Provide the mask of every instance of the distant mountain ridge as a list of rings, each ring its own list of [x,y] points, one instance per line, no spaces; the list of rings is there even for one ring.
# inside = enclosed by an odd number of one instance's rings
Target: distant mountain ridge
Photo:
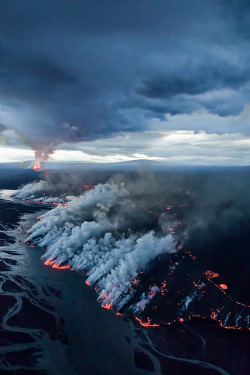
[[[139,160],[136,160],[108,163],[75,162],[44,162],[41,168],[58,170],[62,169],[66,170],[70,167],[71,170],[85,169],[86,170],[94,170],[98,171],[102,170],[117,171],[146,171],[151,169],[158,170],[170,170],[181,171],[185,172],[194,170],[198,171],[207,170],[249,170],[250,166],[217,166],[195,165],[175,165],[160,161],[143,159]],[[17,168],[32,169],[34,164],[34,160],[27,160],[27,161],[8,163],[0,163],[0,169],[13,168]]]

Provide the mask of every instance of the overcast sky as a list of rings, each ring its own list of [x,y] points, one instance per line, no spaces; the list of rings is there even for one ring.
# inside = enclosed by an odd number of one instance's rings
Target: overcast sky
[[[230,165],[249,165],[250,119],[250,2],[241,0],[72,0],[1,0],[0,8],[0,162],[25,160],[34,158],[34,150],[56,150],[50,160],[109,162],[137,159],[149,159],[181,164]]]

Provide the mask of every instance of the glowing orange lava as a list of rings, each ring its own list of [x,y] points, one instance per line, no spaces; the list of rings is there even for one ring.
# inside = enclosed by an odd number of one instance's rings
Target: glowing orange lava
[[[46,202],[38,200],[34,200],[34,201],[30,199],[26,199],[22,198],[18,199],[18,198],[16,199],[27,202],[31,202],[39,204],[48,205],[53,205],[57,206],[61,204],[61,205],[66,206],[67,206],[67,204],[65,201],[64,203],[58,202]],[[44,220],[42,219],[36,218],[39,220]]]
[[[104,308],[107,309],[112,309],[112,304],[111,303],[107,303],[101,306]]]
[[[59,269],[70,269],[70,266],[68,265],[61,265],[56,263],[55,264],[53,260],[48,260],[44,262],[44,265],[48,266],[52,266],[52,268]]]
[[[206,285],[204,283],[199,281],[199,283],[197,283],[194,281],[192,281],[194,286],[199,289],[201,289]]]
[[[167,282],[164,280],[162,283],[162,285],[160,289],[161,294],[164,296],[166,292],[167,293],[168,292],[167,287]]]
[[[39,166],[35,164],[34,164],[33,168],[35,171],[40,170],[40,166]]]
[[[55,263],[55,264],[52,265],[52,268],[61,269],[68,269],[71,267],[68,265],[64,265],[66,266],[60,265]]]
[[[33,166],[33,170],[36,172],[44,171],[44,169],[40,167],[40,163],[36,163],[36,161]]]
[[[154,290],[150,289],[150,293],[153,297],[157,294],[156,293]]]
[[[161,325],[159,324],[151,324],[151,322],[149,318],[150,317],[147,317],[147,321],[145,322],[144,322],[140,319],[137,317],[134,318],[139,322],[141,326],[146,327],[158,327]]]
[[[192,254],[189,250],[185,250],[186,254],[187,254],[194,260],[198,259],[197,258],[196,256],[192,255]]]
[[[44,264],[47,266],[53,265],[53,260],[47,260],[47,262],[46,260]]]
[[[219,274],[214,272],[210,270],[207,271],[203,273],[209,278],[214,278],[219,276]]]
[[[225,290],[228,288],[226,284],[220,284],[219,287]]]
[[[211,313],[211,317],[212,319],[216,319],[217,317],[217,316],[216,312],[212,311]]]

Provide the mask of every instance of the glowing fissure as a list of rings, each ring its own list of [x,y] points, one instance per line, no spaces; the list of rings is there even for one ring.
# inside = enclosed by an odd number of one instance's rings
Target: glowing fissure
[[[227,290],[227,285],[223,284],[220,284],[219,287],[224,290]]]
[[[139,322],[141,326],[146,327],[158,327],[161,325],[159,324],[154,324],[150,322],[152,321],[148,318],[150,317],[148,317],[146,322],[141,320],[140,318],[136,317],[134,318]]]
[[[209,270],[204,273],[208,279],[215,278],[216,278],[220,275],[219,274],[214,272],[210,270]]]

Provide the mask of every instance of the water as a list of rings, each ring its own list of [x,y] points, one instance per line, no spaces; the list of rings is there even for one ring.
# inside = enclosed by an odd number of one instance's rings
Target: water
[[[44,266],[40,258],[42,250],[24,245],[25,232],[38,215],[36,206],[17,204],[1,198],[0,202],[1,220],[3,227],[0,265],[1,275],[0,279],[1,319],[0,364],[1,374],[13,372],[17,374],[38,373],[61,374],[129,374],[145,374],[144,370],[137,368],[134,361],[134,353],[138,345],[135,339],[134,328],[130,320],[123,317],[117,317],[114,313],[103,309],[97,304],[95,291],[84,284],[84,280],[81,274],[66,270],[59,270]],[[14,229],[19,214],[23,215],[20,226]],[[13,235],[16,242],[10,244],[5,242],[13,242]],[[2,195],[8,197],[6,190]],[[7,238],[6,231],[11,237]]]

